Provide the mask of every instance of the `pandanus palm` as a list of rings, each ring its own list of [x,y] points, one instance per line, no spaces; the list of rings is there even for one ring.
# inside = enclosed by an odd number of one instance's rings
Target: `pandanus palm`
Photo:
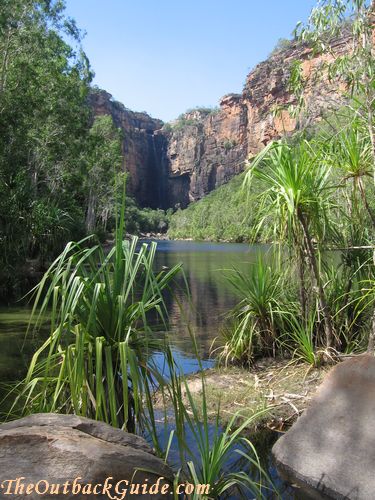
[[[254,160],[245,178],[245,186],[249,187],[254,176],[262,182],[264,189],[259,196],[258,213],[258,226],[257,231],[262,231],[270,217],[273,221],[272,230],[273,241],[286,244],[300,257],[301,262],[306,254],[318,298],[323,319],[327,347],[333,346],[335,337],[332,318],[327,302],[319,268],[319,262],[315,240],[319,243],[324,240],[329,223],[329,213],[332,207],[332,197],[333,187],[330,180],[330,167],[316,157],[312,146],[304,141],[299,146],[291,148],[286,142],[275,142],[266,147]],[[301,279],[301,288],[303,283]]]
[[[156,244],[140,245],[137,240],[123,241],[124,210],[117,231],[115,246],[106,255],[101,245],[83,247],[79,244],[69,243],[63,252],[53,263],[36,289],[36,297],[33,311],[37,329],[48,313],[50,324],[50,336],[33,357],[26,377],[19,387],[20,393],[14,408],[22,402],[23,413],[36,412],[52,412],[73,413],[97,419],[134,432],[134,425],[155,421],[146,417],[152,412],[151,391],[152,383],[161,381],[150,363],[150,358],[155,349],[163,350],[163,342],[154,336],[150,324],[150,314],[154,315],[153,321],[159,320],[159,325],[166,320],[166,311],[163,299],[163,290],[169,286],[180,267],[176,266],[169,270],[156,273],[154,267]]]
[[[373,189],[372,182],[366,183],[366,180],[371,180],[373,169],[373,152],[370,139],[361,127],[360,123],[354,122],[350,126],[339,133],[331,143],[331,149],[328,159],[329,163],[341,172],[346,187],[350,183],[352,188],[344,191],[350,193],[349,204],[350,209],[349,218],[351,225],[351,233],[357,234],[359,231],[363,238],[366,232],[366,224],[362,224],[364,219],[361,213],[361,206],[367,215],[372,227],[372,233],[375,228],[375,215],[368,200],[368,189]],[[374,308],[372,319],[372,325],[368,343],[368,351],[373,353],[375,345],[375,310]],[[357,248],[355,254],[352,248],[348,253],[353,261],[358,252]],[[356,242],[358,246],[364,245],[362,238],[362,241]],[[372,237],[369,242],[372,244]],[[369,244],[368,239],[365,244]],[[362,267],[358,265],[358,270]]]
[[[372,225],[375,229],[375,215],[371,209],[366,192],[366,178],[371,180],[373,167],[373,158],[370,140],[357,123],[351,123],[349,127],[341,131],[331,142],[331,150],[328,155],[328,162],[335,168],[339,169],[346,185],[351,182],[351,198],[349,202],[352,212],[351,216],[355,218],[358,215],[359,205],[361,201],[368,215]]]
[[[245,274],[234,268],[228,275],[228,281],[232,286],[233,290],[241,297],[241,301],[233,308],[228,317],[233,328],[229,329],[228,334],[224,329],[223,335],[226,341],[224,345],[220,350],[219,360],[225,364],[229,361],[246,365],[250,365],[258,353],[275,355],[276,341],[284,319],[290,314],[290,304],[286,305],[283,296],[285,292],[285,282],[282,275],[271,262],[267,262],[265,258],[258,256],[257,262],[251,265],[248,273]]]

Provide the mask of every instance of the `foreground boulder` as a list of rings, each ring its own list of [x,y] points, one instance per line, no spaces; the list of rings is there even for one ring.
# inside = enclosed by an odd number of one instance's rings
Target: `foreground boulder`
[[[326,377],[309,407],[286,434],[277,441],[273,448],[273,452],[279,472],[289,481],[297,484],[306,489],[312,498],[325,498],[367,500],[375,497],[375,357],[370,355],[362,355],[337,365]]]
[[[38,414],[0,425],[0,498],[7,494],[14,498],[27,498],[32,499],[61,497],[65,499],[90,498],[128,498],[132,481],[135,493],[131,498],[153,499],[166,498],[165,493],[161,494],[162,487],[171,488],[169,482],[172,478],[172,471],[160,459],[153,455],[152,451],[144,439],[111,427],[104,423],[71,415]],[[147,484],[148,489],[146,494],[142,494],[141,485],[137,495],[136,484]],[[150,492],[150,487],[159,480],[159,484]],[[151,494],[157,487],[160,494]],[[127,488],[127,496],[123,495]]]

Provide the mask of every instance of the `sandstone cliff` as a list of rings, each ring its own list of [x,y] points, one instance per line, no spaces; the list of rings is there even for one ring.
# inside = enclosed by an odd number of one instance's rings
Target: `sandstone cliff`
[[[169,190],[170,202],[172,206],[176,203],[186,206],[189,202],[199,199],[243,170],[247,154],[247,112],[240,95],[233,94],[222,98],[220,110],[211,112],[195,110],[184,115],[179,122],[172,124],[172,131],[168,133],[168,144],[166,156],[169,174]]]
[[[305,89],[306,112],[299,122],[316,121],[323,110],[339,101],[338,87],[328,83],[327,79],[316,80],[314,69],[325,61],[320,57],[313,57],[309,48],[291,42],[287,48],[277,51],[251,71],[247,78],[242,94],[230,94],[223,97],[217,110],[197,109],[184,114],[176,121],[166,125],[144,113],[135,113],[126,109],[123,105],[112,100],[110,94],[103,91],[95,92],[90,98],[96,114],[110,113],[116,125],[124,130],[123,149],[126,167],[130,174],[129,189],[141,205],[164,208],[178,206],[184,207],[192,201],[198,200],[242,171],[248,158],[254,155],[271,140],[294,131],[301,125],[289,114],[288,107],[296,104],[296,97],[289,89],[289,78],[293,61],[301,60],[302,76],[306,83]],[[346,50],[347,40],[343,37],[333,43],[336,54]]]
[[[123,132],[122,148],[124,160],[124,168],[129,172],[128,185],[129,193],[133,195],[141,206],[149,206],[153,208],[165,207],[166,194],[164,188],[169,174],[162,169],[168,163],[162,161],[163,153],[166,149],[166,138],[163,134],[155,135],[155,131],[164,126],[162,121],[151,117],[146,113],[134,112],[128,109],[122,104],[112,99],[112,95],[103,90],[93,90],[89,98],[95,115],[111,114],[116,127],[120,128]]]
[[[300,117],[303,123],[316,121],[324,109],[337,104],[340,98],[336,86],[330,85],[326,79],[316,80],[315,68],[324,62],[321,57],[311,57],[311,50],[291,42],[289,48],[278,51],[256,67],[248,76],[242,94],[231,94],[221,98],[219,111],[208,113],[197,110],[184,115],[186,124],[180,127],[176,122],[168,138],[167,158],[168,164],[166,169],[169,173],[170,197],[171,205],[178,203],[185,205],[189,202],[201,198],[243,170],[247,159],[255,154],[271,140],[295,131],[300,124],[289,113],[287,108],[296,104],[296,98],[289,89],[289,77],[293,61],[301,60],[302,77],[306,83],[305,101],[307,111]],[[334,42],[334,49],[337,54],[344,51],[347,43],[345,37]]]

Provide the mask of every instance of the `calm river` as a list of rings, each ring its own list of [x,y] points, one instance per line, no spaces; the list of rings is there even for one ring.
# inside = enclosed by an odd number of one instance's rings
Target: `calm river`
[[[246,272],[250,264],[255,261],[259,252],[265,253],[269,247],[265,245],[250,246],[246,244],[216,243],[181,241],[163,241],[158,241],[158,250],[156,256],[156,268],[171,267],[178,263],[182,263],[187,282],[190,290],[190,299],[187,295],[183,277],[180,276],[173,296],[166,297],[170,318],[171,340],[175,348],[175,352],[185,372],[189,372],[197,367],[192,351],[192,345],[188,325],[197,338],[200,355],[210,365],[209,356],[210,347],[214,339],[220,336],[220,331],[225,316],[238,299],[225,278],[225,274],[234,267]],[[29,311],[28,307],[16,307],[0,309],[0,380],[4,381],[19,378],[23,372],[30,356],[41,339],[28,339],[24,343]]]
[[[224,276],[234,267],[246,273],[250,265],[255,262],[259,253],[266,253],[269,247],[265,245],[250,246],[246,244],[216,243],[181,241],[158,241],[158,248],[155,266],[160,269],[164,266],[168,268],[182,262],[185,276],[190,290],[190,299],[187,295],[183,277],[179,277],[174,294],[166,298],[170,319],[171,340],[177,360],[185,373],[196,371],[198,364],[193,352],[191,338],[187,324],[196,337],[201,358],[205,367],[213,366],[213,361],[209,359],[210,348],[214,340],[219,337],[225,316],[238,299]],[[0,308],[0,379],[2,383],[19,379],[25,374],[25,370],[32,353],[41,342],[42,338],[29,338],[25,340],[25,335],[30,309],[26,307]],[[285,489],[278,479],[275,471],[270,463],[269,469],[276,482]],[[263,452],[269,453],[273,437]],[[291,498],[287,492],[282,498]],[[4,389],[3,387],[0,391],[0,397]]]

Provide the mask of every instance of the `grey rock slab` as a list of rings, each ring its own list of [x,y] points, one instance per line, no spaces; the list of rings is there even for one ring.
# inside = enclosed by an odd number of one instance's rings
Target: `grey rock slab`
[[[310,495],[315,498],[322,498],[368,500],[375,498],[375,356],[365,354],[348,360],[335,366],[327,375],[311,402],[309,407],[285,435],[276,442],[272,450],[279,471],[286,479],[310,490]]]
[[[155,456],[144,439],[112,427],[104,423],[72,415],[38,414],[0,425],[0,483],[12,479],[23,477],[26,484],[46,481],[50,484],[63,484],[67,481],[71,482],[78,477],[82,478],[79,482],[83,484],[104,484],[107,477],[113,485],[121,481],[154,484],[160,476],[167,478],[160,483],[164,484],[173,479],[172,471],[162,460]],[[34,492],[30,495],[22,494],[14,494],[8,498],[56,498],[60,495],[45,495],[41,496]],[[65,499],[76,498],[108,498],[108,496],[92,495],[67,495],[60,496]],[[131,498],[153,499],[166,498],[165,495],[140,495],[131,495]],[[6,498],[4,486],[0,491],[0,496]],[[125,487],[125,483],[121,483],[121,489]],[[10,484],[5,483],[5,489]]]

